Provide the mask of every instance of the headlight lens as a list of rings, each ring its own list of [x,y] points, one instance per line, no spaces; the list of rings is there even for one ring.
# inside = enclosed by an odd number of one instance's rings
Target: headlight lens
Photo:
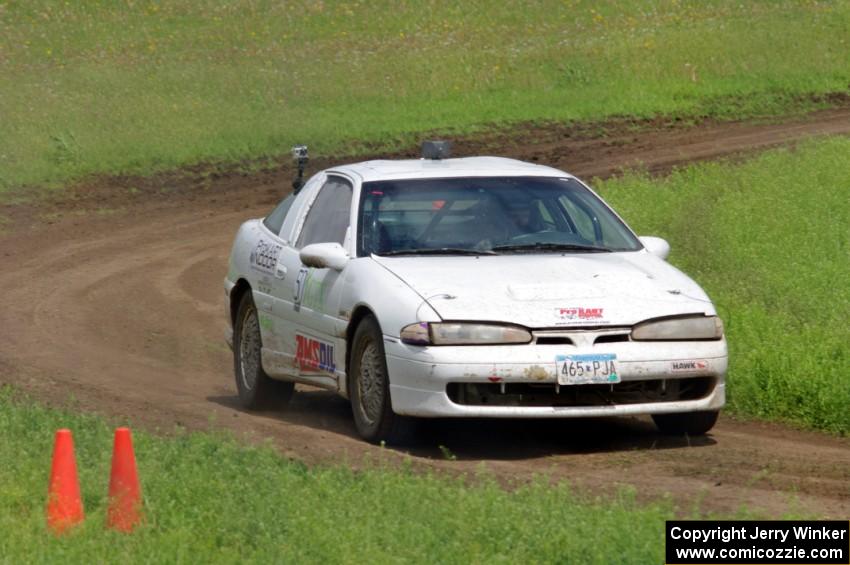
[[[427,323],[423,322],[408,325],[402,328],[400,335],[402,342],[414,345],[463,345],[529,343],[532,339],[531,333],[526,329],[516,326],[470,323]]]
[[[644,340],[663,341],[686,340],[713,340],[720,339],[723,335],[724,328],[721,319],[716,316],[694,316],[692,317],[673,318],[655,321],[648,321],[637,325],[632,332],[632,339],[639,341]]]

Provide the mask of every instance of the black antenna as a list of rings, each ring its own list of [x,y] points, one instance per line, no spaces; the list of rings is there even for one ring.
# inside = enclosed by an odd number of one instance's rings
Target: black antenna
[[[292,155],[297,167],[297,176],[292,184],[294,194],[297,194],[304,186],[303,174],[309,159],[307,145],[295,145],[291,151]]]

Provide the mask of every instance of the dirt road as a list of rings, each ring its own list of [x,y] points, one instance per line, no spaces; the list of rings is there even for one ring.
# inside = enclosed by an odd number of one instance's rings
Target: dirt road
[[[850,441],[778,426],[723,419],[711,435],[698,441],[659,436],[647,419],[522,422],[479,421],[441,422],[429,427],[420,446],[401,452],[369,446],[356,438],[347,402],[327,392],[302,390],[285,413],[250,414],[237,409],[230,354],[223,341],[223,279],[231,239],[241,221],[266,213],[290,180],[289,170],[256,174],[209,174],[199,171],[146,178],[95,179],[72,189],[59,199],[1,208],[0,213],[8,218],[0,238],[0,281],[5,301],[0,313],[0,383],[12,383],[51,403],[68,404],[152,429],[224,427],[275,441],[285,454],[313,463],[342,462],[360,466],[366,460],[411,458],[416,466],[473,474],[483,466],[502,480],[525,480],[538,472],[569,481],[595,495],[614,494],[618,485],[632,485],[644,500],[671,494],[685,512],[696,505],[704,510],[733,511],[744,505],[772,516],[788,510],[846,518],[850,509]],[[684,162],[748,153],[816,134],[850,134],[850,105],[779,124],[703,124],[693,127],[647,123],[611,123],[601,139],[594,131],[547,125],[458,141],[457,152],[510,155],[558,166],[582,176],[606,176],[637,162],[656,174]],[[449,461],[439,446],[444,445],[457,459]]]

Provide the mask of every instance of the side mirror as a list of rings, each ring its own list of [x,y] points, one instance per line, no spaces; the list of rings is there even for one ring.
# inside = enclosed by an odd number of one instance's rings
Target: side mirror
[[[337,243],[317,243],[305,246],[299,253],[300,260],[305,266],[316,268],[330,268],[340,272],[350,259],[349,255],[341,245]]]
[[[659,237],[649,236],[640,236],[639,240],[649,252],[663,259],[666,259],[670,251],[670,244],[664,239]]]

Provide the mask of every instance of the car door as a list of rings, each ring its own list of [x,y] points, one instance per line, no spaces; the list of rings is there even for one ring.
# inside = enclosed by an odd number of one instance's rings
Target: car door
[[[304,246],[314,243],[336,242],[347,247],[353,189],[352,181],[338,174],[328,174],[308,204],[299,216],[300,224],[295,226],[291,243],[286,244],[279,257],[279,263],[285,274],[281,285],[283,310],[281,316],[293,331],[292,340],[285,350],[287,357],[292,353],[292,365],[299,380],[325,387],[338,389],[338,377],[344,373],[344,332],[347,322],[340,317],[339,305],[343,280],[342,273],[331,269],[310,268],[302,264],[298,254]]]
[[[295,351],[295,330],[290,312],[294,306],[290,286],[291,273],[296,273],[300,264],[297,251],[293,248],[291,235],[309,203],[324,179],[324,174],[320,173],[310,179],[299,193],[287,196],[262,222],[260,240],[267,242],[256,247],[252,255],[252,265],[258,262],[262,264],[264,271],[254,290],[263,340],[262,360],[264,369],[270,376],[293,378],[299,375],[294,365]]]
[[[273,353],[282,350],[286,345],[285,329],[280,326],[276,317],[275,299],[279,260],[284,244],[280,237],[281,228],[295,201],[295,195],[291,194],[283,199],[256,227],[256,239],[250,253],[249,261],[256,278],[252,283],[254,301],[257,308],[263,345],[263,356],[270,359],[269,364],[273,365]],[[270,373],[276,373],[272,365]],[[264,366],[268,363],[264,359]]]

